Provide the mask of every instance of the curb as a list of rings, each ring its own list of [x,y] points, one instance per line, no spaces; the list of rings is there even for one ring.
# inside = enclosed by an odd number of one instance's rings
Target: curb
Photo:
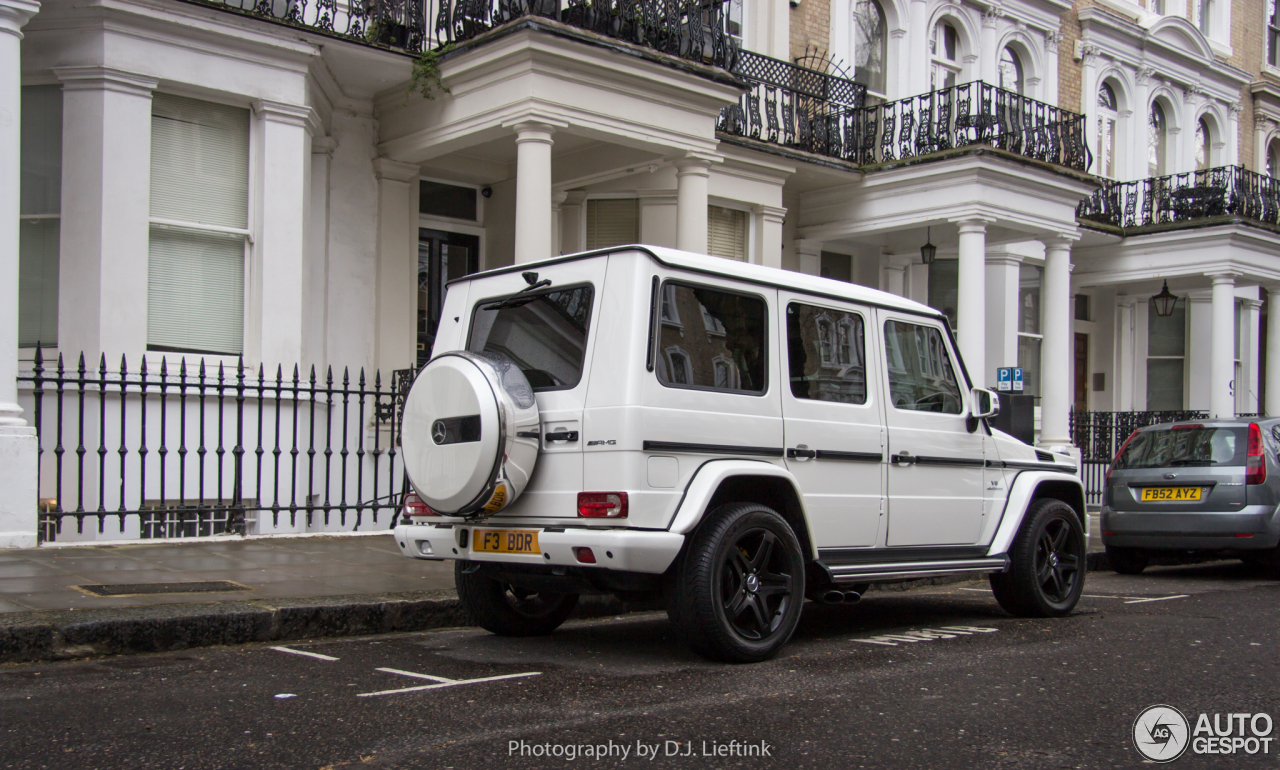
[[[98,656],[173,651],[202,647],[403,632],[475,625],[452,590],[371,595],[356,595],[275,601],[267,600],[100,609],[16,612],[0,614],[0,664],[68,660]],[[626,603],[612,596],[583,596],[573,617],[580,619],[663,609],[660,602]],[[876,591],[894,592],[916,587],[951,584],[971,580],[972,576],[953,576],[874,585]],[[1105,552],[1088,553],[1088,570],[1106,570]]]

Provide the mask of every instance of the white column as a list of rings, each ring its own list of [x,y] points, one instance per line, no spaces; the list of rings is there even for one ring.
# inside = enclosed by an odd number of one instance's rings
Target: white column
[[[677,160],[677,213],[676,248],[705,255],[708,245],[708,232],[707,215],[710,161],[694,156]]]
[[[985,291],[985,231],[988,219],[966,219],[958,222],[959,237],[958,292],[957,306],[958,344],[968,372],[975,387],[986,387],[989,377],[985,363],[985,316],[986,312]]]
[[[552,245],[552,253],[559,255],[565,254],[562,224],[563,206],[569,194],[565,191],[553,191],[551,199]]]
[[[998,6],[993,6],[981,15],[981,43],[979,67],[979,78],[989,84],[998,86],[997,63],[1001,53],[996,50],[997,40],[996,27],[999,20],[1003,15],[1003,10]],[[923,52],[929,49],[920,49],[924,59]]]
[[[782,269],[782,234],[787,208],[760,205],[752,208],[757,225],[753,260],[756,264]]]
[[[1134,409],[1135,365],[1135,307],[1136,299],[1128,296],[1117,297],[1116,312],[1116,334],[1117,344],[1114,362],[1113,389],[1113,409],[1117,411],[1130,411]]]
[[[539,122],[525,122],[516,125],[517,163],[514,260],[517,264],[547,258],[553,255],[552,244],[551,200],[553,127]]]
[[[924,0],[912,0],[910,4],[908,38],[906,50],[916,54],[908,57],[908,81],[904,90],[897,96],[906,96],[924,93],[930,91],[930,58],[926,53],[929,49],[929,3]]]
[[[1242,110],[1242,106],[1239,102],[1228,103],[1228,124],[1227,129],[1220,138],[1223,145],[1221,159],[1217,162],[1211,163],[1212,166],[1227,165],[1240,165],[1239,149],[1240,117]]]
[[[1266,360],[1265,365],[1265,390],[1263,410],[1267,416],[1280,416],[1280,285],[1266,286],[1268,307]]]
[[[1081,109],[1082,114],[1086,116],[1086,128],[1085,132],[1095,163],[1089,170],[1097,174],[1100,168],[1100,140],[1096,117],[1092,117],[1092,123],[1089,122],[1091,116],[1097,116],[1099,83],[1098,78],[1098,47],[1094,44],[1085,44],[1082,58],[1083,74]],[[1050,68],[1050,80],[1056,81],[1057,66]],[[1056,64],[1057,56],[1053,55],[1053,60]],[[1113,137],[1113,142],[1117,141],[1119,137]]]
[[[1003,252],[986,256],[985,278],[986,282],[986,328],[985,353],[988,364],[992,370],[999,367],[1016,367],[1018,359],[1019,285],[1022,257],[1016,254]]]
[[[821,276],[821,254],[823,245],[823,241],[812,239],[798,239],[794,242],[799,261],[799,272],[810,275]]]
[[[1235,400],[1237,412],[1243,413],[1261,412],[1263,407],[1260,401],[1259,375],[1260,327],[1262,300],[1255,298],[1240,298],[1240,347],[1241,369],[1240,381],[1235,384]]]
[[[1234,354],[1235,272],[1212,274],[1211,346],[1209,366],[1210,388],[1210,417],[1232,418],[1235,414],[1234,401],[1231,391],[1231,383],[1234,378]]]
[[[17,401],[19,247],[21,84],[20,30],[40,8],[39,3],[25,0],[0,0],[0,548],[32,547],[36,546],[38,484],[37,473],[37,441],[34,428],[27,425]]]
[[[375,368],[382,371],[385,379],[392,370],[411,367],[416,361],[417,267],[417,211],[419,166],[378,157],[373,164],[378,187],[377,271],[376,284],[376,322],[375,327],[376,353]]]
[[[560,226],[560,237],[561,247],[564,253],[575,253],[586,249],[582,239],[583,233],[584,204],[586,192],[580,191],[568,191],[564,200],[561,205]]]
[[[1187,293],[1187,308],[1188,314],[1185,375],[1186,388],[1185,405],[1187,409],[1208,411],[1212,409],[1211,386],[1212,346],[1212,290],[1199,290]],[[1154,308],[1148,314],[1149,324],[1155,317]]]
[[[302,361],[304,315],[303,302],[306,229],[307,178],[311,159],[311,142],[307,127],[310,112],[307,107],[259,100],[252,106],[260,123],[261,148],[257,155],[262,168],[257,237],[254,246],[254,272],[260,276],[260,282],[256,283],[250,316],[260,320],[254,333],[259,360],[269,368],[282,364],[287,368]]]
[[[882,268],[883,280],[883,290],[896,295],[906,297],[906,274],[910,267],[913,260],[910,255],[883,255],[883,264]]]
[[[338,143],[332,137],[312,135],[311,144],[308,207],[305,250],[306,257],[305,278],[307,289],[304,305],[306,316],[304,328],[304,367],[312,365],[323,366],[327,360],[326,351],[328,335],[330,287],[329,264],[330,177],[333,155]]]
[[[1042,312],[1043,326],[1041,394],[1041,444],[1045,446],[1071,444],[1068,426],[1068,417],[1072,401],[1070,286],[1070,258],[1071,238],[1057,238],[1045,241],[1046,253],[1042,287]]]
[[[151,96],[156,80],[108,68],[90,66],[55,69],[63,84],[62,218],[59,279],[59,344],[70,364],[81,351],[90,363],[104,352],[114,366],[123,353],[133,363],[145,352],[147,333],[147,290],[150,196]]]

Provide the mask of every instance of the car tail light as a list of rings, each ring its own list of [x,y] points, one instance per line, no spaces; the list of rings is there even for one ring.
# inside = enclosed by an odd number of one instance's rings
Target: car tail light
[[[1266,479],[1266,460],[1264,452],[1261,430],[1257,423],[1250,423],[1247,448],[1246,485],[1256,485],[1264,483]]]
[[[626,492],[579,492],[577,500],[579,517],[600,518],[623,518],[628,516],[628,496]]]
[[[1138,430],[1134,430],[1123,443],[1113,459],[1112,463],[1108,467],[1105,477],[1108,481],[1120,458],[1129,444],[1134,438],[1138,432]]]
[[[591,564],[598,563],[591,548],[587,547],[575,547],[573,550],[576,558],[580,563]]]
[[[414,492],[405,493],[402,504],[402,511],[404,518],[413,517],[436,516],[439,515],[427,506]]]

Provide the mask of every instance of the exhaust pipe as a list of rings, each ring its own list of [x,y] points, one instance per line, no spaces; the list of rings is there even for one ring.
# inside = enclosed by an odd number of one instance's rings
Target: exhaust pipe
[[[819,597],[819,601],[824,604],[833,605],[845,602],[845,596],[844,592],[833,589],[823,592]]]
[[[848,604],[856,604],[861,600],[862,594],[856,591],[847,591],[843,593],[843,603]]]

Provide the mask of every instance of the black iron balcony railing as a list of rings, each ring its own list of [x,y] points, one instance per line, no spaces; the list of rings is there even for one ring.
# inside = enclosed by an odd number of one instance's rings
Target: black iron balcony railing
[[[415,52],[436,46],[428,34],[424,4],[418,0],[186,0],[190,2],[238,11],[253,16],[367,43],[388,46]]]
[[[1194,224],[1212,217],[1229,215],[1275,225],[1280,223],[1280,180],[1250,171],[1241,166],[1225,166],[1128,182],[1107,182],[1094,194],[1080,203],[1077,210],[1078,219],[1114,226],[1122,229],[1182,223]]]
[[[945,150],[983,144],[1030,158],[1086,171],[1089,161],[1083,116],[977,81],[877,105],[863,106],[866,88],[843,79],[825,75],[833,84],[825,93],[815,93],[815,85],[798,77],[764,79],[743,65],[736,72],[757,85],[736,104],[724,109],[718,130],[866,165],[910,159]],[[751,61],[745,51],[738,57],[741,65]]]

